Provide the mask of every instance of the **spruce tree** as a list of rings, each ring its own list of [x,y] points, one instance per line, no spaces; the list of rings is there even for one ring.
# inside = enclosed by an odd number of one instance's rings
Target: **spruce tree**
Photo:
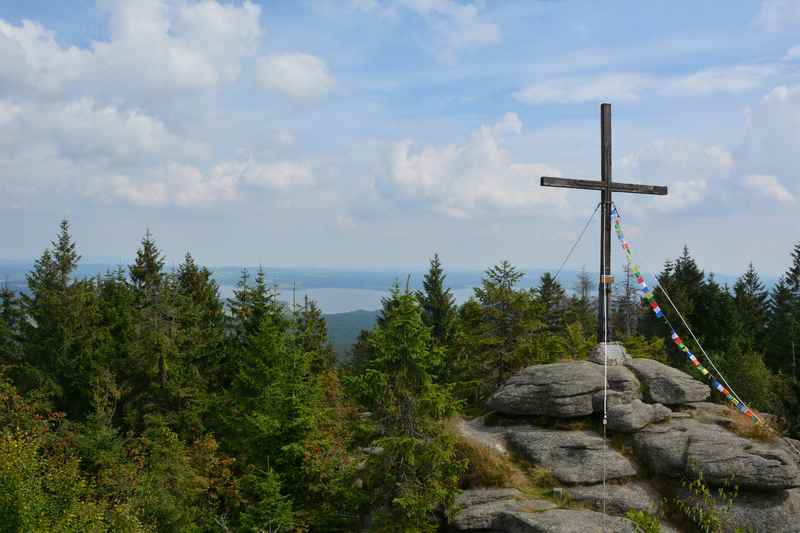
[[[800,299],[800,242],[798,242],[791,253],[792,263],[786,274],[786,280],[796,299]]]
[[[442,268],[440,259],[437,252],[430,261],[430,267],[423,280],[423,291],[418,291],[416,295],[422,310],[424,324],[431,329],[432,341],[439,346],[448,346],[452,340],[457,314],[454,298],[451,289],[445,286],[445,280],[446,276]]]
[[[129,271],[132,285],[139,292],[154,288],[160,285],[163,273],[164,261],[163,255],[157,246],[149,229],[147,229],[145,235],[142,240],[134,264],[129,267]]]
[[[770,295],[769,308],[769,317],[766,334],[766,363],[773,371],[780,372],[795,379],[797,378],[796,359],[800,352],[800,346],[797,342],[798,332],[797,301],[794,297],[790,280],[784,275],[774,287]]]
[[[335,361],[335,353],[328,336],[326,323],[319,307],[305,295],[304,304],[296,318],[296,341],[300,350],[304,352],[310,359],[311,373],[318,374],[333,368]]]
[[[541,361],[547,336],[543,335],[545,312],[545,304],[535,298],[532,291],[518,290],[516,286],[524,275],[506,261],[488,269],[480,287],[475,288],[476,302],[465,304],[463,313],[464,331],[462,362],[471,369],[473,379],[479,379],[483,387],[478,396],[484,396],[492,392],[514,372],[526,364]]]
[[[6,284],[0,288],[0,369],[1,373],[11,367],[12,369],[23,363],[22,356],[22,341],[21,330],[24,319],[19,300],[15,294]]]
[[[558,281],[548,271],[541,276],[539,284],[535,292],[539,302],[541,303],[545,311],[545,321],[552,330],[560,329],[564,325],[565,295],[565,291]]]
[[[453,411],[454,402],[447,389],[435,383],[430,371],[437,364],[438,348],[431,348],[430,332],[423,322],[421,310],[415,297],[407,291],[403,292],[396,286],[391,294],[392,305],[386,306],[385,321],[373,330],[369,339],[371,354],[369,364],[356,383],[362,398],[382,428],[382,435],[372,442],[381,452],[370,457],[367,468],[368,475],[367,486],[371,495],[376,529],[383,531],[437,531],[436,510],[452,504],[460,475],[465,465],[456,459],[454,439],[444,433],[440,420]]]
[[[742,325],[746,349],[760,351],[764,349],[763,344],[766,330],[769,307],[769,295],[761,281],[751,262],[746,272],[739,278],[734,286],[734,296],[738,318]]]

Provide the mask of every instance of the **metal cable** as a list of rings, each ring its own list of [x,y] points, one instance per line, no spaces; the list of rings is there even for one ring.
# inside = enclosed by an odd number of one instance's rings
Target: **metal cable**
[[[554,278],[554,282],[557,280],[563,268],[569,259],[585,233],[602,203],[598,203],[595,209],[587,221],[583,229],[576,240],[573,244],[566,256],[562,262]]]

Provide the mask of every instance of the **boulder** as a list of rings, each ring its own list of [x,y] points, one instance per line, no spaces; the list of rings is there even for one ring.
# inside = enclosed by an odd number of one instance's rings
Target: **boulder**
[[[680,419],[647,427],[633,436],[633,445],[637,457],[646,464],[653,473],[675,478],[683,476],[692,477],[702,474],[704,480],[712,486],[723,486],[731,481],[741,489],[766,490],[779,490],[798,486],[798,466],[785,446],[754,441],[740,437],[713,424],[705,424],[693,419]]]
[[[457,509],[462,509],[499,500],[510,499],[520,499],[524,498],[523,493],[514,488],[476,488],[462,491],[456,496],[454,504]]]
[[[588,360],[597,364],[604,365],[604,357],[609,366],[623,365],[630,358],[622,344],[617,342],[610,342],[606,343],[600,343],[593,348],[588,356]]]
[[[451,525],[458,531],[478,531],[497,530],[499,516],[506,511],[523,511],[527,512],[542,511],[557,508],[554,503],[544,500],[536,500],[524,497],[521,492],[515,489],[473,489],[462,492],[456,499],[456,506],[458,510],[453,518]]]
[[[486,403],[489,408],[500,413],[512,415],[540,415],[563,418],[586,416],[596,412],[602,412],[603,367],[586,361],[574,361],[574,362],[532,366],[524,369],[504,383],[501,387]],[[641,383],[632,372],[623,366],[608,367],[608,379],[609,395],[614,395],[613,401],[617,403],[626,403],[640,396]]]
[[[633,481],[625,484],[606,484],[606,513],[623,517],[628,510],[653,512],[659,507],[661,498],[657,491],[647,483]],[[564,490],[572,501],[588,504],[595,510],[602,511],[603,507],[603,485],[597,485],[568,487]]]
[[[594,433],[582,431],[548,430],[528,426],[511,428],[506,433],[506,439],[510,448],[532,463],[550,470],[556,478],[565,483],[574,484],[594,484],[602,481],[604,445],[602,437]],[[606,479],[615,479],[635,476],[637,472],[635,467],[629,459],[609,446],[606,450]]]
[[[666,405],[671,405],[702,401],[710,397],[710,388],[706,385],[680,370],[670,367],[652,359],[639,358],[632,359],[625,363],[628,368],[632,369],[643,386],[643,395],[646,402],[653,403],[660,403]]]
[[[737,416],[737,411],[731,408],[726,405],[709,402],[688,403],[685,407],[686,412],[692,417],[702,422],[711,423],[725,427],[729,427],[732,422],[732,416]]]
[[[767,493],[740,492],[733,500],[732,505],[728,506],[720,502],[717,507],[723,518],[727,530],[761,531],[773,533],[795,533],[800,532],[800,489],[790,489],[790,490]]]
[[[637,531],[636,527],[630,520],[588,510],[560,509],[533,513],[512,511],[501,513],[497,523],[497,529],[507,533],[598,533],[602,532],[633,533]]]
[[[532,366],[524,369],[506,381],[494,395],[488,400],[487,405],[491,410],[510,415],[541,415],[557,417],[577,417],[589,415],[593,412],[592,397],[595,392],[603,388],[602,368],[587,361],[572,362]]]
[[[632,402],[620,404],[613,406],[608,409],[608,429],[612,431],[627,433],[632,433],[637,431],[654,422],[660,422],[668,418],[673,413],[670,409],[660,404],[647,404],[635,398]]]

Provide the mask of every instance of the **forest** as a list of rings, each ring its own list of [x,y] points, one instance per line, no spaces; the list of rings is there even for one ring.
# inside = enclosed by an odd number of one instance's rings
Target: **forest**
[[[469,486],[479,465],[450,428],[453,417],[482,414],[486,398],[517,370],[530,365],[585,358],[595,344],[596,282],[584,273],[576,287],[563,287],[551,274],[544,274],[533,289],[519,288],[524,273],[505,260],[491,266],[467,303],[455,305],[439,255],[433,257],[421,291],[410,291],[408,280],[397,280],[372,330],[361,332],[348,363],[337,366],[322,314],[313,301],[285,305],[263,271],[242,271],[234,297],[223,301],[212,272],[189,254],[170,272],[154,237],[146,232],[132,265],[83,280],[74,275],[81,257],[65,220],[53,241],[43,252],[27,277],[27,293],[2,289],[0,301],[0,531],[236,531],[259,532],[324,531],[436,531],[459,490]],[[752,407],[776,415],[785,434],[800,435],[800,400],[795,355],[800,349],[800,243],[787,252],[787,270],[769,291],[752,265],[730,288],[702,269],[686,248],[665,264],[657,277],[730,383]],[[615,292],[612,314],[613,334],[633,355],[658,359],[688,372],[685,356],[669,340],[669,332],[641,301],[629,280],[622,279]],[[680,323],[671,308],[663,311],[674,324]]]

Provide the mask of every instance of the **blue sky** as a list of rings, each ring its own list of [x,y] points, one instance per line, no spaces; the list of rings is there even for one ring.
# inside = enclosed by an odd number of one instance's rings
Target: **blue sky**
[[[614,178],[670,186],[668,198],[616,195],[635,254],[645,269],[657,269],[686,243],[706,270],[737,274],[751,261],[767,276],[786,270],[791,248],[800,237],[800,1],[695,2],[597,2],[409,0],[311,0],[296,2],[217,2],[185,0],[35,1],[0,3],[0,259],[31,259],[53,238],[60,218],[69,217],[81,252],[87,259],[117,261],[130,259],[148,226],[171,261],[190,251],[206,265],[251,264],[381,269],[421,267],[436,250],[450,268],[479,269],[503,259],[528,267],[556,267],[597,203],[596,193],[540,189],[540,174],[595,178],[599,171],[599,102],[614,104]],[[596,267],[596,228],[576,252],[570,268]]]

